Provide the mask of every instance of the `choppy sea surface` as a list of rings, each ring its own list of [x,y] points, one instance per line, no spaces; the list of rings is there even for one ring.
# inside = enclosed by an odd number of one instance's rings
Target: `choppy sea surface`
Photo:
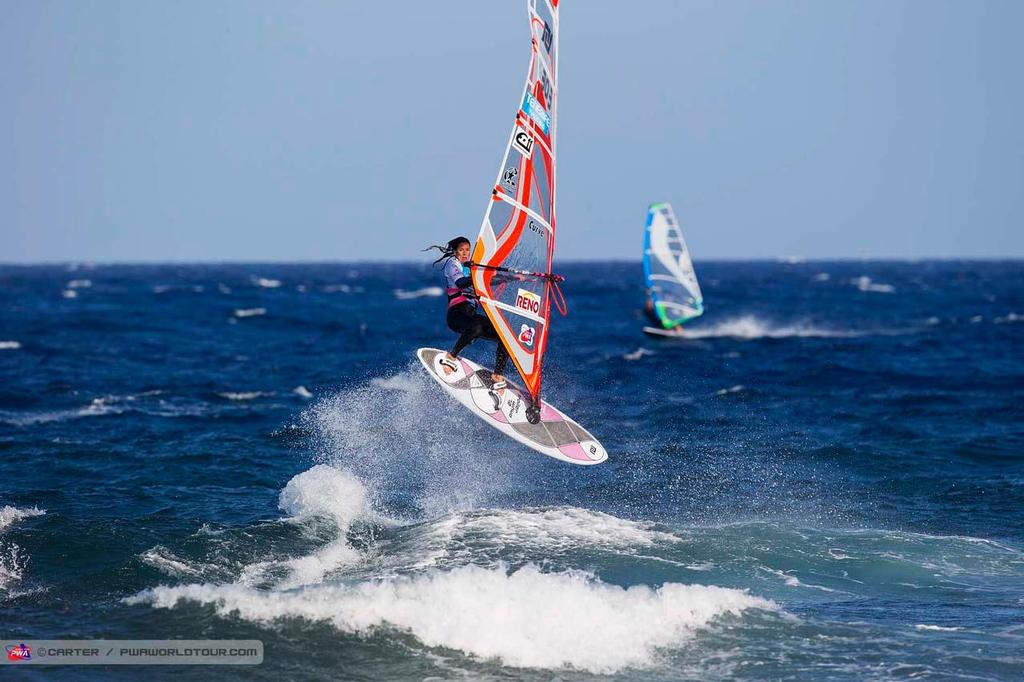
[[[562,265],[569,316],[554,319],[544,395],[601,439],[611,458],[596,468],[566,466],[504,438],[445,396],[414,359],[418,346],[450,347],[438,271],[423,264],[0,267],[0,621],[4,638],[260,639],[266,662],[257,667],[22,669],[27,679],[268,679],[701,680],[1024,679],[1024,262],[826,262],[696,263],[708,310],[680,340],[650,340],[641,333],[642,282],[638,262]],[[490,365],[494,346],[482,341],[467,354]]]

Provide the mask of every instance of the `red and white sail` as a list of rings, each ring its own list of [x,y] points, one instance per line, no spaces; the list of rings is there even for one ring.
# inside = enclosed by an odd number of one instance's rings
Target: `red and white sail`
[[[549,278],[511,274],[498,268],[537,273],[550,273],[556,228],[555,207],[558,33],[558,0],[528,0],[531,43],[530,65],[519,106],[473,253],[472,279],[483,308],[493,324],[532,396],[536,399],[540,390],[542,365],[548,337],[551,304],[556,288]]]

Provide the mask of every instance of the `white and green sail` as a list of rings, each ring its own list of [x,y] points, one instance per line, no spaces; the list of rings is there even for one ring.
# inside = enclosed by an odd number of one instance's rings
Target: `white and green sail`
[[[704,310],[702,295],[688,250],[670,203],[664,202],[650,205],[646,219],[643,260],[645,283],[656,313],[665,329],[670,329],[703,314]]]

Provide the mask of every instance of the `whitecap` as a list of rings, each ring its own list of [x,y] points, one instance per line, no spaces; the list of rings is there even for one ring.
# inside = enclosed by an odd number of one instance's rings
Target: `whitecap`
[[[314,395],[304,386],[301,385],[294,388],[292,392],[302,398],[307,399],[311,399]]]
[[[46,511],[36,507],[26,508],[18,508],[10,506],[4,506],[0,511],[0,532],[24,519],[34,517],[45,515]]]
[[[28,557],[18,545],[14,543],[5,542],[0,544],[0,593],[9,596],[13,586],[21,581],[28,562]],[[27,508],[19,508],[11,506],[4,506],[0,511],[0,534],[24,519],[45,515],[45,511],[35,507]]]
[[[914,629],[925,631],[957,632],[963,630],[963,627],[947,626],[943,626],[928,624],[916,624]]]
[[[828,282],[831,278],[830,274],[826,272],[822,272],[817,274],[813,277],[813,281],[818,282]]]
[[[203,574],[201,569],[178,557],[165,547],[158,546],[144,552],[139,556],[140,560],[165,574],[174,577],[188,577],[195,578]]]
[[[851,280],[851,283],[855,285],[861,292],[886,293],[893,293],[895,289],[894,285],[874,283],[868,276],[863,276]]]
[[[393,293],[398,300],[407,300],[425,297],[439,297],[443,295],[445,291],[440,287],[433,286],[409,291],[401,289],[395,289]]]
[[[257,286],[264,288],[279,288],[282,284],[281,280],[259,277],[253,277],[251,281]]]
[[[765,338],[786,338],[790,337],[805,338],[819,337],[824,338],[849,338],[863,336],[868,332],[830,329],[804,322],[778,325],[767,322],[751,315],[729,319],[713,325],[705,325],[694,327],[684,327],[682,337],[693,339],[728,337],[749,340]]]
[[[314,518],[329,518],[335,525],[338,535],[336,539],[312,554],[294,558],[258,562],[245,567],[238,581],[244,585],[258,585],[269,581],[281,589],[290,589],[321,582],[328,574],[342,566],[359,562],[363,556],[347,542],[347,531],[356,520],[373,516],[367,503],[366,487],[354,476],[326,465],[318,465],[293,477],[279,494],[279,507],[289,515],[291,521],[299,522]]]
[[[999,324],[1012,323],[1017,322],[1024,321],[1024,315],[1019,315],[1011,311],[1008,315],[995,318],[993,321],[995,324]]]
[[[369,636],[384,629],[410,633],[426,646],[457,649],[480,659],[497,659],[506,665],[525,668],[558,669],[571,668],[597,674],[610,674],[629,667],[642,668],[657,665],[659,650],[685,645],[699,631],[723,615],[739,615],[751,609],[775,611],[779,608],[772,602],[735,589],[668,582],[655,589],[642,584],[624,588],[601,581],[590,573],[575,571],[548,573],[531,564],[510,572],[506,567],[465,566],[449,571],[429,570],[410,577],[391,577],[350,585],[318,585],[296,590],[268,592],[239,585],[198,584],[150,589],[125,600],[128,604],[149,604],[156,608],[173,608],[186,601],[212,605],[220,616],[236,616],[256,623],[269,623],[286,617],[331,623],[337,630]]]
[[[260,308],[238,309],[234,309],[234,316],[237,318],[245,318],[265,315],[267,312],[266,308],[258,307]]]
[[[628,361],[633,361],[638,360],[646,356],[650,356],[655,354],[655,352],[641,347],[634,351],[625,354],[621,357]]]
[[[354,290],[349,285],[345,284],[332,284],[321,287],[321,291],[325,293],[350,293]]]
[[[62,291],[62,296],[67,299],[74,299],[78,297],[78,291],[71,289],[66,289]]]
[[[273,395],[271,392],[251,391],[244,391],[242,392],[218,392],[217,395],[225,399],[233,401],[247,401],[256,399],[261,397]]]
[[[0,341],[0,350],[16,350],[21,348],[21,343],[17,341],[11,340],[7,340],[3,341]]]
[[[746,389],[744,385],[733,385],[733,386],[715,391],[713,395],[718,396],[722,396],[726,395],[740,392]]]
[[[66,285],[66,289],[73,289],[88,288],[92,286],[91,280],[87,279],[76,279],[69,281]]]

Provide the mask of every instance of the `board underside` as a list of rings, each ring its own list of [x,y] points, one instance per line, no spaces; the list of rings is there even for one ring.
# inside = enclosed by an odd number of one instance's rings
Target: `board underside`
[[[492,371],[461,357],[457,359],[458,371],[446,376],[438,361],[445,351],[429,348],[420,348],[416,353],[427,371],[449,394],[494,428],[538,452],[571,464],[590,465],[601,463],[607,459],[607,452],[593,435],[559,410],[542,400],[539,424],[530,424],[526,417],[526,408],[530,403],[529,395],[523,389],[508,382],[507,388],[497,393],[492,390]]]

